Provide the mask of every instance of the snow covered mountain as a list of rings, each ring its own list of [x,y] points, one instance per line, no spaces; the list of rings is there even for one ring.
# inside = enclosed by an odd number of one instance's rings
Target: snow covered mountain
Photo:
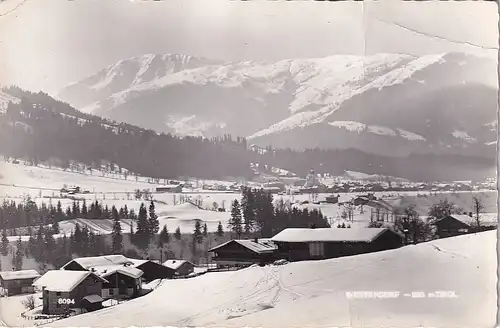
[[[293,59],[274,62],[259,62],[249,61],[224,63],[201,58],[177,55],[148,55],[121,61],[80,82],[63,89],[58,97],[86,112],[164,132],[185,135],[202,135],[207,137],[227,133],[248,137],[254,144],[296,148],[353,148],[384,155],[406,155],[412,152],[456,153],[482,156],[494,153],[496,136],[496,78],[494,61],[460,53],[450,53],[417,57],[399,54],[379,54],[365,57],[344,55],[315,59]]]

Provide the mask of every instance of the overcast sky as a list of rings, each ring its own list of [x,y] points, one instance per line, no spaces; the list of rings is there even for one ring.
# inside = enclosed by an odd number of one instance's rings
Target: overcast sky
[[[148,53],[180,53],[218,59],[271,59],[322,57],[337,54],[407,53],[416,55],[454,51],[471,52],[496,58],[498,45],[498,10],[495,2],[433,2],[403,2],[399,0],[352,2],[278,1],[180,0],[153,1],[149,0],[25,0],[4,0],[0,5],[0,85],[13,84],[36,91],[41,89],[54,94],[67,84],[83,78],[121,59]]]

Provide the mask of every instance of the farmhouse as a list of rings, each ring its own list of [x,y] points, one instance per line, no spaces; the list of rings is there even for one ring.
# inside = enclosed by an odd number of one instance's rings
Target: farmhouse
[[[8,271],[0,272],[0,286],[4,289],[4,293],[8,296],[27,293],[33,293],[34,289],[32,285],[35,279],[39,278],[40,274],[35,270],[22,270],[20,271]]]
[[[386,228],[361,228],[357,229],[321,228],[315,229],[287,228],[270,239],[278,246],[277,255],[290,261],[313,260],[342,257],[397,248],[402,246],[403,242],[403,236]]]
[[[101,295],[104,299],[118,297],[135,297],[139,295],[141,290],[141,278],[144,272],[134,266],[134,260],[129,259],[122,255],[107,255],[104,256],[80,258],[74,259],[63,266],[61,269],[71,271],[90,271],[107,280],[103,285]],[[135,265],[146,264],[144,263],[136,262]]]
[[[276,246],[268,239],[255,239],[253,240],[232,240],[210,249],[209,252],[213,252],[212,260],[220,267],[230,266],[243,267],[255,264],[265,265],[265,264],[270,263],[277,259],[275,257]]]
[[[90,268],[90,271],[107,280],[107,282],[103,283],[101,295],[104,299],[115,298],[133,298],[139,296],[142,288],[141,277],[144,273],[142,271],[127,264],[122,265],[98,266]]]
[[[156,262],[149,260],[131,259],[129,260],[133,262],[132,266],[137,269],[141,270],[143,272],[142,279],[143,281],[148,282],[158,279],[168,279],[172,278],[175,274],[175,269],[168,267]]]
[[[188,261],[184,260],[168,260],[163,263],[163,265],[167,268],[174,271],[176,276],[186,276],[194,272],[194,267],[196,266],[192,263]]]
[[[101,307],[103,299],[100,296],[103,283],[107,283],[107,280],[89,271],[80,271],[50,270],[32,284],[35,286],[42,289],[43,306],[42,311],[43,314],[62,314],[66,313],[72,308],[83,308],[89,311]]]

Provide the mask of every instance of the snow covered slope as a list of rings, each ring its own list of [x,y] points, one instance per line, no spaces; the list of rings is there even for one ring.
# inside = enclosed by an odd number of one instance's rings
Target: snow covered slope
[[[210,273],[192,279],[164,281],[161,286],[148,295],[111,308],[58,321],[52,322],[49,327],[88,326],[116,327],[133,326],[266,327],[280,328],[289,327],[432,327],[490,327],[494,325],[496,316],[496,231],[483,233],[439,240],[389,251],[329,260],[299,262],[280,266],[253,267],[234,272]],[[378,298],[348,299],[346,293],[356,291],[379,292],[400,292],[397,298]],[[413,298],[404,294],[415,292],[431,293],[437,291],[453,291],[456,298]]]
[[[320,146],[336,148],[344,146],[373,150],[380,148],[382,153],[425,151],[431,145],[435,149],[462,148],[474,141],[489,149],[485,143],[494,140],[494,132],[480,128],[495,120],[496,103],[494,62],[465,54],[449,53],[417,57],[401,54],[380,54],[365,56],[336,55],[324,58],[282,60],[275,62],[258,62],[250,61],[225,63],[175,55],[148,55],[120,61],[91,77],[62,90],[59,97],[85,111],[116,120],[127,122],[169,133],[211,136],[226,133],[247,136],[255,144],[297,148]],[[457,138],[456,130],[470,139]],[[470,112],[477,113],[477,118],[469,119]],[[449,117],[448,109],[456,117]],[[377,140],[370,144],[367,139]]]

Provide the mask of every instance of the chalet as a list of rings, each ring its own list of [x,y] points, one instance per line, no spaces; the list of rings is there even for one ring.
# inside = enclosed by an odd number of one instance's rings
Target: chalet
[[[107,280],[107,282],[103,283],[101,295],[103,299],[118,298],[132,298],[140,296],[142,286],[141,277],[144,273],[142,271],[127,264],[122,265],[98,266],[90,268],[90,271]]]
[[[436,234],[441,238],[445,238],[469,233],[474,231],[475,223],[471,213],[468,215],[464,214],[460,215],[456,214],[450,215],[443,218],[430,223],[436,227]]]
[[[293,228],[289,228],[282,231],[270,239],[278,246],[277,255],[289,261],[315,260],[342,257],[397,248],[403,246],[403,236],[393,231],[386,228],[361,228],[357,229],[321,228],[313,229]]]
[[[264,265],[272,262],[277,259],[275,257],[276,246],[268,239],[255,239],[253,240],[232,240],[210,249],[209,252],[213,253],[212,260],[216,263],[218,267],[228,267],[226,266],[235,267],[245,267],[254,264]]]
[[[196,266],[192,263],[186,260],[168,260],[163,263],[163,267],[164,266],[175,272],[175,275],[180,276],[186,276],[194,272],[194,267]]]
[[[90,311],[102,306],[102,297],[100,296],[103,284],[109,281],[91,272],[85,271],[50,270],[32,284],[34,286],[40,288],[42,291],[43,304],[42,309],[42,313],[51,315],[56,314],[64,314],[69,312],[73,308],[82,308]]]
[[[122,255],[107,255],[104,256],[80,258],[74,259],[63,266],[61,269],[71,271],[89,271],[107,280],[107,282],[103,283],[101,295],[104,299],[119,297],[135,297],[140,295],[141,289],[141,278],[144,272],[134,266],[134,260],[129,259]]]
[[[173,277],[176,273],[175,269],[168,267],[154,261],[149,260],[131,259],[129,260],[132,261],[132,266],[137,269],[143,271],[142,280],[146,282],[150,282],[157,279],[169,279]]]
[[[34,289],[32,285],[35,280],[41,276],[36,270],[22,270],[20,271],[8,271],[0,272],[0,286],[4,289],[4,293],[8,296],[21,294],[28,293],[34,293]]]

